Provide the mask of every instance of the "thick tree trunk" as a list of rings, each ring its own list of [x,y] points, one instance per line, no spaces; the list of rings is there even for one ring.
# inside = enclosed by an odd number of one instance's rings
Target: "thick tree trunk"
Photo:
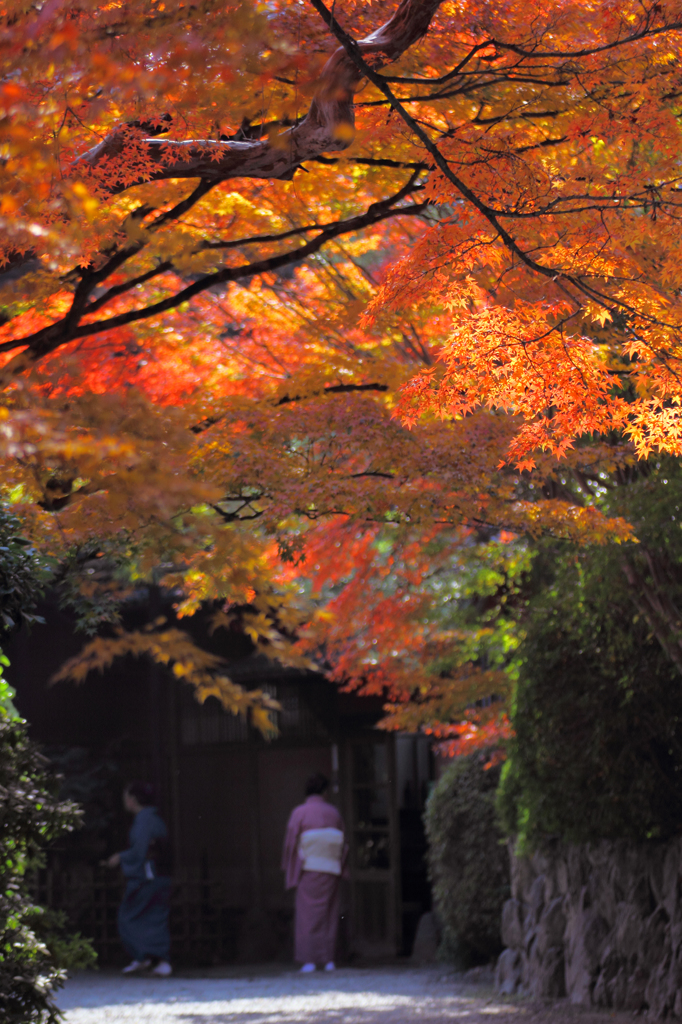
[[[340,46],[327,62],[321,74],[319,87],[306,117],[297,125],[271,139],[216,141],[201,140],[177,141],[149,138],[142,140],[152,165],[148,180],[199,178],[214,182],[237,177],[290,180],[299,165],[326,152],[341,151],[349,146],[354,130],[353,97],[364,78],[344,48]],[[374,69],[396,59],[425,34],[442,0],[403,0],[395,14],[385,25],[356,44],[363,56],[371,55]],[[73,173],[97,168],[103,160],[112,161],[108,168],[109,175],[130,141],[130,127],[114,132],[74,162]],[[124,191],[131,183],[120,178],[111,188],[112,193]],[[140,139],[135,139],[135,148],[139,151]]]

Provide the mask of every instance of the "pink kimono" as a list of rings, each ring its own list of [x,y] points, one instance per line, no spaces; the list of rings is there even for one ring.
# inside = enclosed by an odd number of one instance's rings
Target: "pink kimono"
[[[305,839],[301,845],[301,836],[310,832],[309,840],[321,837],[323,841],[326,835],[316,830],[338,830],[342,835],[344,831],[343,822],[338,810],[320,795],[311,795],[300,805],[293,810],[288,823],[283,853],[282,866],[286,874],[286,889],[296,887],[295,934],[295,959],[301,963],[326,964],[334,960],[339,914],[340,873],[345,856],[345,844],[337,860],[313,855],[325,852],[323,848],[315,848]],[[323,870],[311,870],[305,866],[306,862]],[[313,856],[306,857],[306,847],[310,847]],[[330,831],[325,834],[335,840],[335,833]]]

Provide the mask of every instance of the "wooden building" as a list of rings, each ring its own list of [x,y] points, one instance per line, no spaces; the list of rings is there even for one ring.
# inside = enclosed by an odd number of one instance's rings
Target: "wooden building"
[[[278,739],[267,743],[241,718],[227,714],[213,697],[200,706],[187,686],[147,661],[123,660],[102,676],[91,676],[82,687],[62,683],[48,688],[49,676],[84,643],[69,617],[52,606],[45,611],[46,624],[19,633],[6,648],[11,662],[8,677],[17,690],[17,704],[31,731],[64,777],[63,791],[86,806],[85,828],[58,845],[36,882],[39,899],[65,909],[84,934],[92,935],[102,963],[118,963],[124,958],[116,932],[115,915],[121,889],[120,878],[97,865],[102,856],[126,845],[127,822],[119,801],[124,780],[147,778],[158,786],[160,810],[170,828],[174,853],[173,956],[177,963],[253,962],[292,958],[293,893],[284,891],[280,860],[285,824],[293,807],[302,800],[305,779],[319,769],[333,781],[328,797],[341,807],[350,841],[350,882],[344,885],[340,959],[391,958],[409,953],[419,916],[429,908],[422,812],[432,770],[426,737],[386,734],[373,728],[381,712],[381,701],[341,693],[321,675],[288,670],[253,653],[241,632],[209,634],[201,615],[182,623],[202,645],[228,659],[227,674],[247,688],[266,688],[280,703]],[[129,614],[138,622],[149,618],[150,596],[141,592]]]

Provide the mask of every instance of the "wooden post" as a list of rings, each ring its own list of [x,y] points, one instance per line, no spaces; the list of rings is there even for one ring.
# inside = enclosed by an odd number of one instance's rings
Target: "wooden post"
[[[174,679],[170,684],[168,704],[169,792],[170,820],[170,829],[173,853],[174,871],[177,877],[181,870],[181,836],[180,761],[179,753],[180,735],[178,708],[178,683]]]
[[[249,775],[248,784],[250,809],[249,810],[250,844],[251,886],[251,910],[261,910],[263,905],[262,851],[261,850],[259,773],[258,740],[253,726],[249,723],[248,742],[249,751],[248,766]]]
[[[162,728],[161,695],[161,683],[158,663],[152,660],[149,667],[149,711],[151,775],[150,780],[155,788],[159,804],[163,807],[165,794],[163,783],[163,758],[162,747],[163,743]],[[161,613],[160,595],[158,586],[152,584],[149,589],[149,607],[150,619],[152,623]]]

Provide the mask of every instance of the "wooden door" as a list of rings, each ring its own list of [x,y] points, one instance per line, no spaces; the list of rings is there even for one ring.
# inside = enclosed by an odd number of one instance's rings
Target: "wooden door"
[[[344,752],[346,816],[350,849],[352,943],[355,953],[368,958],[383,958],[397,955],[401,942],[399,846],[398,821],[395,797],[395,756],[393,738],[389,735],[374,732],[367,736],[347,740]]]
[[[287,822],[292,810],[305,800],[305,784],[308,778],[317,771],[329,777],[331,773],[331,754],[329,746],[303,747],[282,747],[275,744],[258,748],[258,795],[260,828],[259,843],[264,907],[269,910],[293,908],[294,897],[293,892],[286,893],[284,886],[284,875],[281,869],[282,851]]]

